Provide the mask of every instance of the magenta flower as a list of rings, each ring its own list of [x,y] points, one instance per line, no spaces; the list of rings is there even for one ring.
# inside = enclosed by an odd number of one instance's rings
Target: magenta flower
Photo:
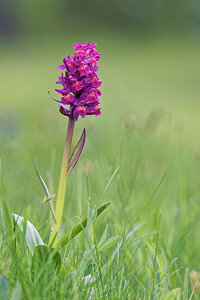
[[[99,106],[100,103],[99,98],[101,94],[98,88],[101,86],[101,82],[98,77],[97,74],[98,67],[96,63],[100,58],[101,54],[98,53],[96,49],[97,44],[95,43],[91,44],[83,42],[78,44],[73,44],[75,51],[74,56],[67,55],[69,56],[63,59],[63,64],[57,68],[65,70],[65,74],[62,73],[61,77],[59,77],[59,80],[55,83],[63,85],[61,89],[55,89],[58,93],[62,95],[61,100],[57,99],[50,95],[51,97],[59,103],[60,112],[65,115],[76,121],[80,115],[83,119],[87,115],[96,115],[96,116],[101,114],[101,110]]]

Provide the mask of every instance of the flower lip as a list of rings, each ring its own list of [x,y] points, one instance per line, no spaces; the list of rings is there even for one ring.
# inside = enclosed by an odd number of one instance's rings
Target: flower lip
[[[68,93],[62,97],[61,100],[64,105],[68,104],[73,103],[75,96],[69,93]]]

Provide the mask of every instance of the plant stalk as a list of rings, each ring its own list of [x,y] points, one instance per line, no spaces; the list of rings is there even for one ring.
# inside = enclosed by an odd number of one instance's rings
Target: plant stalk
[[[50,235],[49,244],[50,246],[52,243],[52,247],[55,247],[57,243],[57,237],[60,227],[63,211],[65,195],[67,178],[67,174],[70,156],[74,127],[75,122],[74,120],[69,118],[67,133],[65,145],[62,162],[60,176],[59,184],[58,189],[56,205],[55,210],[55,220],[53,226],[52,226]]]

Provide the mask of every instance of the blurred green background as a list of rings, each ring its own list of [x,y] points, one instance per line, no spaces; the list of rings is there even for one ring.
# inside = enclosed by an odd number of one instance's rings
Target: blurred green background
[[[70,176],[67,189],[67,204],[66,215],[80,215],[88,200],[85,173],[88,173],[91,200],[98,205],[102,192],[97,170],[99,165],[104,187],[119,164],[120,170],[113,180],[106,197],[113,202],[109,221],[122,235],[126,227],[131,225],[136,214],[144,204],[168,168],[168,173],[161,189],[153,203],[140,218],[147,221],[144,230],[156,229],[159,211],[163,208],[163,235],[166,239],[168,250],[172,257],[182,256],[181,264],[198,268],[199,264],[199,240],[195,238],[198,233],[199,223],[200,142],[199,138],[200,86],[199,82],[200,74],[200,2],[196,0],[130,0],[74,1],[54,0],[17,1],[11,0],[0,3],[0,155],[2,159],[1,176],[1,194],[5,195],[11,211],[19,213],[29,204],[37,217],[40,225],[44,222],[49,207],[41,207],[43,192],[34,171],[34,158],[37,154],[41,174],[47,179],[46,171],[51,170],[54,189],[56,192],[67,123],[67,119],[59,114],[57,105],[47,94],[48,89],[55,96],[56,80],[60,73],[57,67],[67,55],[73,53],[72,43],[85,41],[98,43],[98,50],[102,55],[99,65],[99,76],[103,83],[101,101],[102,117],[88,117],[77,122],[75,132],[75,142],[85,126],[87,133],[87,141],[82,160]]]

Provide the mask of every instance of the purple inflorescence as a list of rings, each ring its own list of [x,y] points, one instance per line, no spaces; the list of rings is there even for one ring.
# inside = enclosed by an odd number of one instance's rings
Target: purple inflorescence
[[[63,85],[63,89],[56,89],[56,91],[62,95],[61,100],[55,98],[51,96],[55,101],[59,102],[60,112],[68,117],[76,121],[80,115],[83,119],[87,115],[100,115],[101,111],[99,107],[99,97],[101,94],[99,88],[101,84],[97,75],[97,71],[99,67],[95,64],[100,58],[101,54],[98,53],[96,49],[97,43],[90,44],[84,42],[77,44],[73,44],[75,51],[74,56],[67,55],[69,56],[63,59],[63,64],[57,68],[65,70],[65,74],[62,73],[61,77],[59,77],[59,80],[55,83]]]

